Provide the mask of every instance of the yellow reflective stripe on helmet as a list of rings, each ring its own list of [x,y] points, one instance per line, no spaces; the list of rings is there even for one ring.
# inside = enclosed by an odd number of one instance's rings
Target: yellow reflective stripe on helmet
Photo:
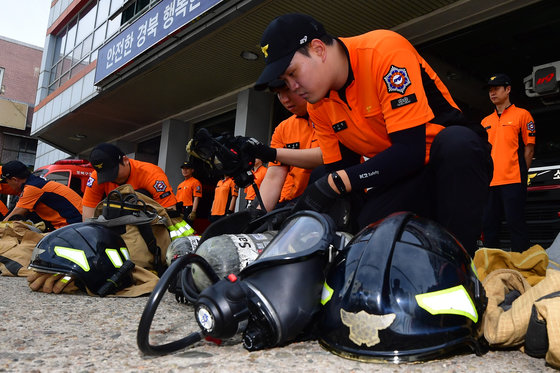
[[[82,250],[70,248],[59,246],[55,246],[54,251],[56,255],[66,259],[76,264],[80,267],[87,273],[90,269],[89,263],[88,261],[85,252]]]
[[[321,297],[321,304],[324,305],[331,299],[333,294],[334,294],[334,291],[325,281],[324,284]]]
[[[194,230],[186,221],[182,220],[176,224],[167,227],[170,232],[170,234],[172,241],[180,237],[186,237],[191,235],[194,234]]]
[[[470,296],[462,284],[454,287],[438,291],[416,295],[415,297],[417,302],[420,307],[426,310],[432,315],[439,314],[450,314],[461,315],[469,318],[476,323],[478,320],[478,314]]]
[[[126,260],[130,260],[130,255],[128,249],[125,247],[121,247],[120,250],[122,254],[125,258]]]
[[[123,261],[118,252],[117,249],[112,249],[108,248],[104,250],[111,261],[114,266],[114,267],[119,268],[123,265]]]

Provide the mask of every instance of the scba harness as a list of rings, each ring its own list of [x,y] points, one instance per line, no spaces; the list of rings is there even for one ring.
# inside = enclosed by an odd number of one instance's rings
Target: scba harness
[[[137,265],[156,272],[160,277],[166,269],[165,256],[167,248],[172,241],[182,237],[186,237],[194,233],[194,229],[187,224],[179,215],[172,217],[173,213],[168,211],[149,197],[137,192],[129,185],[123,185],[109,193],[106,199],[97,206],[94,222],[113,228],[122,236],[130,250],[132,259]]]

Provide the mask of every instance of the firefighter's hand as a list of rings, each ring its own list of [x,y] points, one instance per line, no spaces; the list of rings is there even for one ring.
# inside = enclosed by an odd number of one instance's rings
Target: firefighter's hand
[[[252,157],[261,159],[264,163],[269,162],[276,160],[277,153],[276,149],[271,147],[267,146],[258,140],[254,138],[250,138],[246,137],[248,138],[243,138],[243,143],[241,146],[241,151],[247,153]]]
[[[42,273],[33,271],[27,278],[28,284],[32,291],[38,291],[46,293],[54,293],[58,294],[68,287],[67,291],[68,290],[72,290],[76,288],[72,280],[69,276],[65,276],[61,274]]]
[[[328,174],[307,187],[304,192],[299,198],[294,207],[294,211],[307,210],[311,210],[319,212],[326,212],[330,208],[334,201],[339,195],[331,187],[328,182]]]
[[[196,219],[196,212],[192,211],[188,216],[188,220],[193,221]]]

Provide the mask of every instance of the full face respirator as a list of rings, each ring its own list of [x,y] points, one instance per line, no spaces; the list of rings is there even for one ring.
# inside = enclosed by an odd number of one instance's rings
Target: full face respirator
[[[205,337],[216,339],[227,339],[241,333],[244,347],[251,351],[282,345],[298,339],[309,331],[321,306],[321,296],[327,268],[337,250],[344,246],[346,237],[337,235],[333,221],[326,215],[310,211],[300,211],[287,219],[282,228],[256,259],[237,274],[230,274],[220,280],[205,259],[193,253],[180,257],[167,270],[152,293],[140,321],[137,337],[138,347],[145,355],[162,355],[190,346]],[[180,340],[161,345],[151,345],[149,341],[149,330],[157,307],[169,285],[170,281],[184,266],[197,264],[206,274],[213,284],[202,291],[194,304],[194,314],[201,331],[195,332]]]

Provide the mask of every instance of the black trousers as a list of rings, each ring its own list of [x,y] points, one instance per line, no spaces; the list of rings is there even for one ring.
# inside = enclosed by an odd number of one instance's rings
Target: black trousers
[[[528,249],[530,245],[528,234],[528,230],[525,218],[525,207],[527,191],[526,183],[517,183],[490,187],[489,198],[484,212],[483,231],[483,236],[485,247],[500,248],[499,235],[501,220],[504,215],[511,235],[511,251],[522,252]]]
[[[437,222],[451,232],[462,244],[472,257],[478,248],[477,243],[482,230],[482,218],[493,170],[489,144],[469,128],[461,126],[451,126],[442,130],[435,138],[431,147],[429,163],[417,174],[401,180],[396,184],[382,190],[370,190],[367,194],[358,218],[359,227],[363,227],[398,211],[411,211],[421,216],[427,217]]]

